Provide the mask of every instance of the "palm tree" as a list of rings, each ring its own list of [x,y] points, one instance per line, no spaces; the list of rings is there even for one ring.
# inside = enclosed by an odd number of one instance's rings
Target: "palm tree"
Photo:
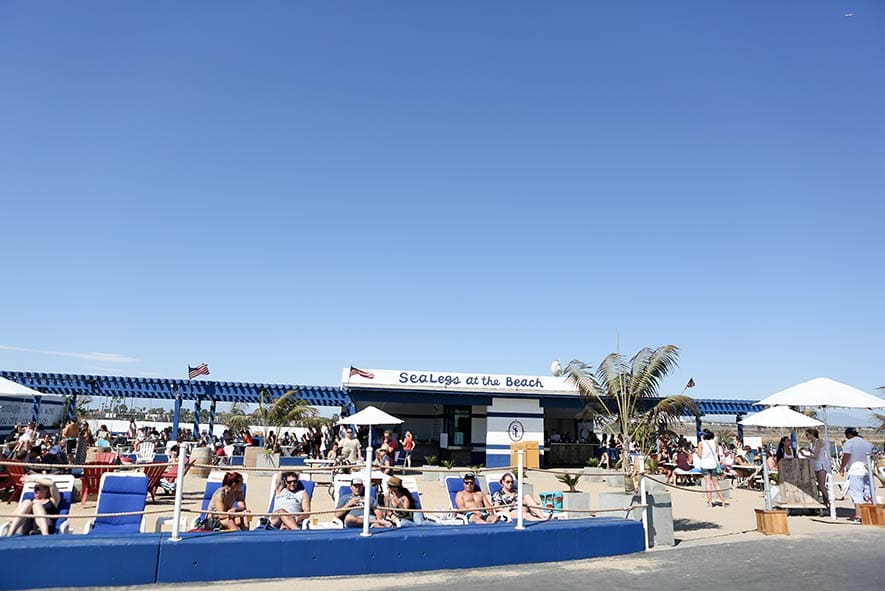
[[[622,465],[625,473],[625,491],[630,492],[634,489],[628,460],[630,443],[635,441],[641,451],[648,451],[654,437],[668,426],[687,414],[698,415],[699,411],[693,399],[684,395],[674,395],[659,400],[650,408],[646,408],[652,399],[657,399],[662,379],[678,365],[678,346],[666,345],[655,349],[643,348],[627,361],[620,353],[610,353],[595,371],[590,366],[579,360],[572,360],[563,371],[568,380],[576,385],[588,408],[607,416],[610,431],[621,435],[623,439]]]
[[[328,421],[318,415],[318,411],[304,400],[298,398],[298,391],[294,389],[286,392],[267,406],[266,399],[270,394],[262,388],[259,392],[259,407],[256,413],[263,425],[275,427],[278,433],[284,428],[294,424],[298,426],[319,426]]]

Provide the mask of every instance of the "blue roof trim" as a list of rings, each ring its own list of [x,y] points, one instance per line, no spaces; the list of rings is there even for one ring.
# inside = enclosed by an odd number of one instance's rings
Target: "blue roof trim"
[[[182,400],[213,400],[220,402],[258,403],[262,389],[268,393],[270,399],[275,399],[290,390],[298,390],[298,397],[313,406],[347,406],[351,401],[345,389],[335,386],[316,386],[256,383],[226,382],[206,380],[191,381],[183,379],[154,378],[27,372],[0,370],[0,376],[47,394],[109,396],[173,400],[180,394]]]

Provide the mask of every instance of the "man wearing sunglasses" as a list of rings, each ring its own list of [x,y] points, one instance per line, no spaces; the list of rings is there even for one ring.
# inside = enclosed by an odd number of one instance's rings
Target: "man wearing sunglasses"
[[[475,476],[473,473],[466,473],[463,479],[464,489],[458,492],[455,497],[456,508],[465,515],[470,523],[488,524],[497,521],[497,517],[492,511],[492,507],[485,494],[477,490]]]
[[[304,520],[308,518],[311,510],[310,497],[298,479],[298,474],[294,472],[283,472],[281,476],[276,491],[274,502],[274,514],[270,519],[271,526],[283,530],[300,530]]]

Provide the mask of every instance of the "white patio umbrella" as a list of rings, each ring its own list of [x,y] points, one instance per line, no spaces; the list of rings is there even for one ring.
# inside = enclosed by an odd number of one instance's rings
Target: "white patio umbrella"
[[[828,378],[820,377],[801,383],[774,394],[757,402],[757,404],[768,406],[783,405],[820,407],[823,413],[824,429],[824,442],[829,461],[830,446],[828,434],[827,408],[831,407],[872,409],[885,407],[885,399],[879,398],[853,387]],[[836,520],[835,509],[833,479],[829,478],[828,494],[830,501],[830,518]]]
[[[773,406],[752,415],[742,420],[741,424],[746,426],[777,427],[793,428],[812,427],[823,425],[823,422],[795,411],[785,406]]]
[[[366,498],[364,504],[364,519],[362,536],[369,536],[369,510],[370,504],[368,496],[371,485],[371,468],[373,453],[373,449],[371,445],[371,432],[372,426],[378,425],[395,424],[400,424],[404,421],[397,418],[373,406],[368,407],[350,416],[341,418],[337,424],[340,425],[365,425],[369,427],[369,439],[366,452],[366,480],[368,480],[365,489]]]

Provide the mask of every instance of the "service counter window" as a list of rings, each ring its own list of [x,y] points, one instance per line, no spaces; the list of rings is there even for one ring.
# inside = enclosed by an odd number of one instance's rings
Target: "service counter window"
[[[446,431],[449,435],[448,445],[452,446],[462,446],[471,444],[471,430],[472,418],[471,407],[467,406],[445,406],[445,425]]]

